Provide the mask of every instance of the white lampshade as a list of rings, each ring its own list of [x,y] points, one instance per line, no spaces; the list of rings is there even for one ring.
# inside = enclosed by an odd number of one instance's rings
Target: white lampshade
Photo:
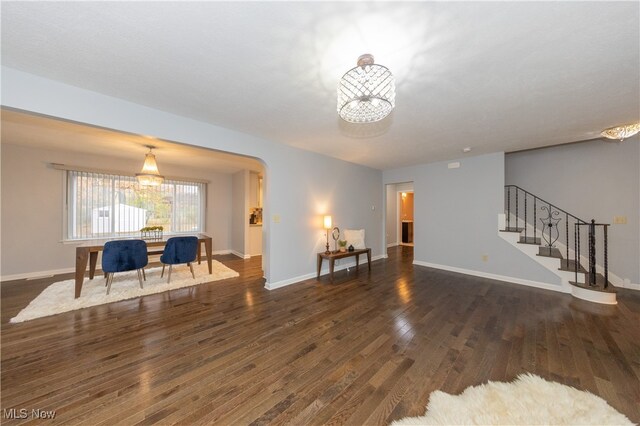
[[[324,228],[327,229],[331,229],[332,227],[332,219],[331,215],[325,215],[324,218]]]

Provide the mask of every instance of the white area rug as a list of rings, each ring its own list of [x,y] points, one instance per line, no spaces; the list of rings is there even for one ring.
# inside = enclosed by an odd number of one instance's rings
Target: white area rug
[[[213,274],[209,275],[206,260],[200,264],[194,263],[195,280],[187,265],[175,265],[172,272],[171,283],[167,284],[168,267],[166,268],[164,278],[160,278],[162,267],[146,269],[146,281],[143,281],[144,289],[140,288],[136,271],[116,273],[111,288],[110,294],[106,296],[105,278],[97,273],[93,280],[85,278],[80,298],[74,299],[75,279],[68,280],[54,283],[49,286],[15,317],[10,320],[11,323],[18,323],[38,318],[89,307],[171,290],[239,276],[237,272],[214,260],[212,264]]]
[[[532,374],[522,374],[513,383],[488,382],[487,384],[467,388],[463,393],[457,396],[438,391],[431,392],[426,414],[420,417],[406,418],[392,423],[392,426],[411,425],[634,425],[625,416],[619,413],[598,396],[562,384],[550,382]]]

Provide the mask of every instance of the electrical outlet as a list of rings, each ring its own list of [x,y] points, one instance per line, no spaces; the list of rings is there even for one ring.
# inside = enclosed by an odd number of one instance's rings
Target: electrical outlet
[[[615,216],[613,222],[615,224],[627,224],[627,217],[625,216]]]
[[[273,215],[273,222],[276,223],[280,223],[280,215]]]
[[[488,262],[489,258],[490,257],[486,254],[483,254],[482,257],[482,261],[484,262]]]

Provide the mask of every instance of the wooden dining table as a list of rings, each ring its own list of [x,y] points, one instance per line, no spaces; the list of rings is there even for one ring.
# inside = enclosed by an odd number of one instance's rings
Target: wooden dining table
[[[85,275],[88,262],[89,264],[89,279],[93,279],[95,274],[96,266],[99,252],[103,250],[105,242],[115,240],[113,239],[99,239],[95,240],[88,240],[76,247],[75,282],[75,299],[80,297]],[[201,247],[204,243],[209,273],[212,274],[212,238],[205,234],[197,234],[198,240],[197,260],[199,265],[201,262]],[[162,238],[145,240],[147,247],[159,247],[164,246],[170,237],[164,237]]]

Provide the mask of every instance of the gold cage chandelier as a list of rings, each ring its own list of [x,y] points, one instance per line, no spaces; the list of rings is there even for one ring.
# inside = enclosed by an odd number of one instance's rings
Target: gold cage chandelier
[[[358,58],[357,66],[346,72],[340,80],[338,88],[337,105],[337,111],[343,120],[353,123],[369,123],[381,120],[391,112],[395,106],[395,84],[394,77],[388,68],[374,63],[374,57],[370,54],[363,54]]]

